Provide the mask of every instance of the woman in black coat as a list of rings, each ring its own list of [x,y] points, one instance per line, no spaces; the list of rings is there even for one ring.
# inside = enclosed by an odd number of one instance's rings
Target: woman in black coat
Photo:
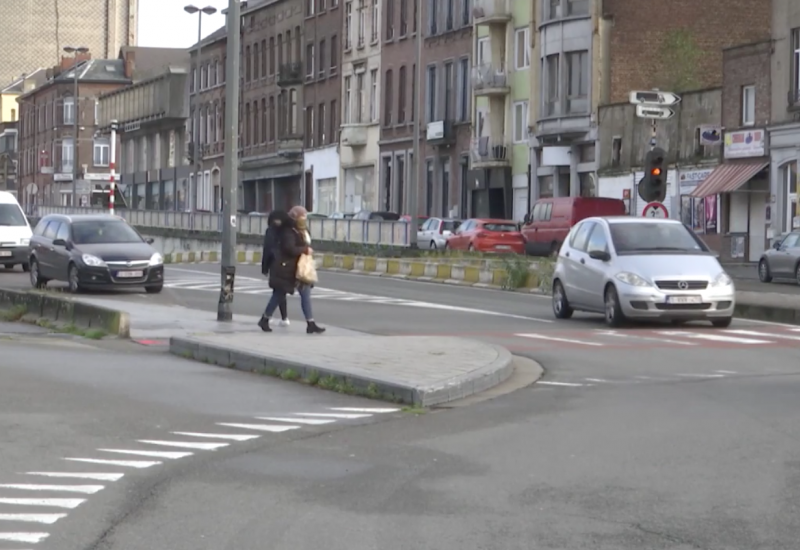
[[[288,213],[281,211],[272,211],[268,217],[268,228],[265,234],[262,255],[262,273],[265,277],[269,277],[271,267],[274,263],[276,256],[278,244],[278,237],[280,228],[284,221],[288,219]],[[281,319],[278,326],[289,326],[287,302],[285,295],[283,299],[279,304]]]

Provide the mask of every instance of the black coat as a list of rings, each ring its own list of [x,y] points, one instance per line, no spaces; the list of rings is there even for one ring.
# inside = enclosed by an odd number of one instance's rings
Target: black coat
[[[279,243],[279,237],[280,227],[275,225],[276,220],[282,223],[289,222],[288,213],[281,211],[274,211],[269,214],[268,221],[268,227],[264,237],[262,252],[262,275],[267,276],[274,261]]]
[[[302,234],[295,229],[294,224],[285,224],[276,228],[277,245],[275,249],[275,258],[269,270],[269,284],[271,288],[281,290],[289,294],[293,294],[297,286],[298,281],[296,276],[298,260],[308,247]]]

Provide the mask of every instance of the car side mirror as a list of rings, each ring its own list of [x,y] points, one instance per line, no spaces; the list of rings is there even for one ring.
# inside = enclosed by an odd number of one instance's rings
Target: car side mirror
[[[154,243],[154,239],[152,238],[149,238],[145,239],[145,241],[146,243],[152,245]]]
[[[67,247],[67,242],[63,239],[55,239],[52,244],[55,246]]]
[[[601,261],[605,262],[611,259],[610,253],[605,251],[597,250],[593,250],[588,253],[589,257],[592,259]]]
[[[773,244],[773,248],[777,250],[779,250],[781,245],[781,241],[777,241]]]

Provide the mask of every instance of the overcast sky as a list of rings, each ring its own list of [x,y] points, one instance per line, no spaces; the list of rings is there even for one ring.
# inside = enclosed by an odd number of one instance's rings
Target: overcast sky
[[[227,7],[229,0],[139,0],[138,45],[150,47],[163,47],[188,48],[197,42],[198,14],[191,15],[185,12],[183,8],[187,5],[193,5],[199,8],[211,6],[221,10]],[[202,32],[204,37],[225,24],[225,17],[218,12],[212,16],[202,15]]]

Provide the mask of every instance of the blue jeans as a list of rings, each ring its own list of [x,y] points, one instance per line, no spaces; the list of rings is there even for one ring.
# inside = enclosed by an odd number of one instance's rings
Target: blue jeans
[[[298,286],[298,291],[301,301],[301,309],[307,322],[313,320],[313,316],[311,302],[311,286],[303,284]],[[281,303],[286,301],[286,293],[279,289],[273,289],[272,295],[267,305],[263,316],[270,319]]]

